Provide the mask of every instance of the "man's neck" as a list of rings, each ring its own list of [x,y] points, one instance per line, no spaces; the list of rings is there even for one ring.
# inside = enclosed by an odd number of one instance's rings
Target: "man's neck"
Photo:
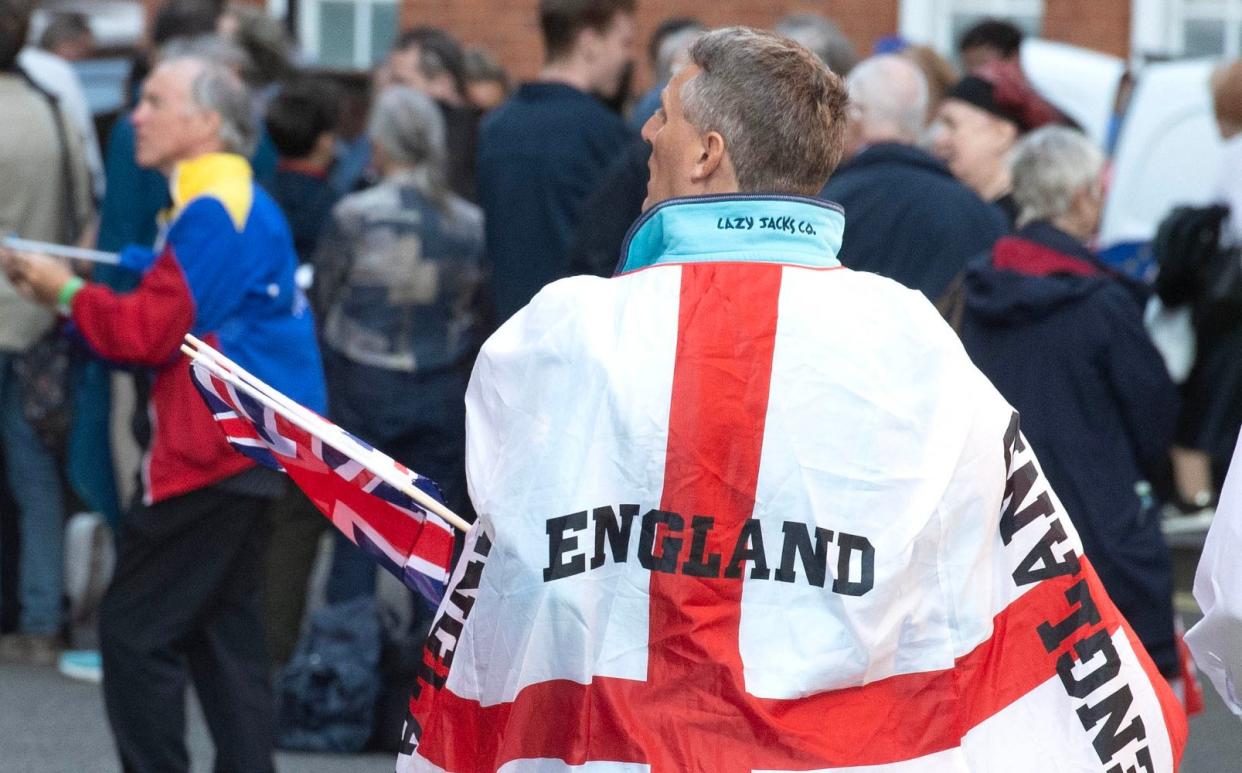
[[[1052,225],[1083,244],[1089,244],[1094,234],[1094,228],[1083,220],[1077,217],[1072,213],[1067,213],[1051,220]]]
[[[1007,195],[1012,190],[1012,178],[1007,166],[1001,162],[986,180],[981,181],[976,192],[986,202],[993,202]]]
[[[540,72],[537,81],[548,83],[562,83],[587,93],[591,93],[591,79],[586,69],[569,60],[559,60],[554,62],[548,62]]]
[[[874,132],[861,137],[856,143],[850,147],[847,157],[852,158],[873,146],[881,144],[893,144],[910,146],[914,145],[915,141],[896,132]]]

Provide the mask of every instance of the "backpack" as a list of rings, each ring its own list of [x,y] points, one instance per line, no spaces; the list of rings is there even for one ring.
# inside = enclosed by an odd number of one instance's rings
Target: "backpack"
[[[381,688],[375,711],[375,732],[368,746],[369,750],[398,754],[404,745],[402,731],[409,713],[410,693],[423,668],[425,642],[434,618],[435,610],[427,606],[421,598],[415,598],[412,620],[402,620],[390,610],[384,617],[384,640],[380,662]]]
[[[299,641],[292,657],[278,678],[276,688],[276,746],[288,750],[322,752],[358,752],[365,747],[374,727],[376,703],[380,693],[380,657],[382,637],[378,607],[374,596],[364,596],[324,607],[312,614],[308,630]]]
[[[1153,287],[1167,308],[1190,305],[1198,316],[1227,308],[1242,306],[1242,261],[1238,248],[1221,249],[1221,233],[1230,211],[1227,206],[1214,205],[1205,207],[1177,207],[1161,222],[1153,242],[1153,252],[1160,269]]]

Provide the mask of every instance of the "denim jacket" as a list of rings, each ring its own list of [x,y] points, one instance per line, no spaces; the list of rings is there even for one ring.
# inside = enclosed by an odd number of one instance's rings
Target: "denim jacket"
[[[316,249],[312,302],[318,317],[323,320],[322,343],[353,362],[391,370],[427,372],[456,366],[473,351],[480,326],[475,301],[482,278],[483,227],[481,210],[449,192],[436,200],[416,172],[397,172],[374,187],[348,196],[338,203]]]

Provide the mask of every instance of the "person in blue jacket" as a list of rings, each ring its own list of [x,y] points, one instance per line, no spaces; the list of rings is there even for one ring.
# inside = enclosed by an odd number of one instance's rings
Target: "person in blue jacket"
[[[33,254],[0,254],[9,279],[35,300],[58,309],[99,357],[150,369],[152,441],[144,462],[144,498],[125,514],[114,575],[99,610],[104,700],[123,768],[128,771],[184,771],[190,768],[184,736],[185,687],[192,681],[216,745],[216,770],[272,771],[273,703],[260,614],[260,568],[270,503],[284,492],[284,478],[231,448],[196,389],[179,345],[192,332],[293,400],[318,413],[326,410],[326,392],[310,306],[293,281],[297,262],[290,230],[276,203],[257,184],[247,159],[256,136],[248,91],[234,72],[209,59],[182,57],[165,59],[147,78],[134,118],[137,162],[166,176],[173,206],[164,216],[155,251],[136,244],[123,249],[120,261],[142,275],[136,289],[123,293],[73,275],[65,264]]]
[[[847,139],[847,160],[838,168],[819,195],[844,207],[847,223],[839,258],[848,268],[878,273],[924,293],[931,300],[937,299],[971,259],[989,249],[1009,228],[1002,214],[956,178],[942,162],[917,146],[927,123],[928,91],[925,77],[913,61],[900,55],[882,55],[865,60],[852,70],[846,81],[851,101]]]
[[[1019,145],[1013,164],[1014,196],[1020,210],[1018,233],[998,241],[988,258],[967,268],[957,326],[968,354],[1022,416],[1022,424],[1049,480],[1082,538],[1084,553],[1096,569],[1106,589],[1166,678],[1179,676],[1172,604],[1172,565],[1149,482],[1162,477],[1177,417],[1178,395],[1163,362],[1143,327],[1141,299],[1134,289],[1099,263],[1084,246],[1097,229],[1102,203],[1100,176],[1104,155],[1081,132],[1053,126],[1031,134]]]
[[[597,95],[615,94],[632,59],[634,23],[634,0],[601,0],[592,3],[563,0],[540,0],[540,22],[548,58],[536,81],[522,84],[511,98],[485,118],[479,136],[477,167],[479,203],[485,214],[486,251],[490,267],[490,290],[498,323],[504,321],[532,298],[545,285],[569,274],[569,246],[582,215],[582,205],[602,178],[609,164],[623,152],[633,137],[621,117],[609,110]]]

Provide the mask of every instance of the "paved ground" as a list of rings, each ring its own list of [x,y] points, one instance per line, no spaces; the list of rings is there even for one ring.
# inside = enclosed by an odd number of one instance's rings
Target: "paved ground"
[[[61,677],[54,669],[0,666],[0,773],[117,773],[119,768],[103,711],[102,695],[98,686],[72,681]],[[309,755],[281,753],[277,758],[281,773],[388,773],[393,770],[393,757],[389,755]],[[190,747],[194,773],[207,773],[211,770],[212,744],[196,704],[190,700]]]
[[[104,715],[99,687],[67,680],[53,670],[0,665],[0,773],[117,773],[118,768]],[[1212,688],[1204,683],[1207,712],[1191,720],[1191,731],[1181,773],[1242,773],[1242,719],[1229,714]],[[277,758],[282,773],[384,773],[393,769],[393,758],[387,754],[350,756],[281,754]],[[194,700],[190,700],[190,742],[194,773],[211,771],[212,745]],[[1194,545],[1184,545],[1176,551],[1179,598],[1188,626],[1196,620],[1187,591],[1197,555]]]

